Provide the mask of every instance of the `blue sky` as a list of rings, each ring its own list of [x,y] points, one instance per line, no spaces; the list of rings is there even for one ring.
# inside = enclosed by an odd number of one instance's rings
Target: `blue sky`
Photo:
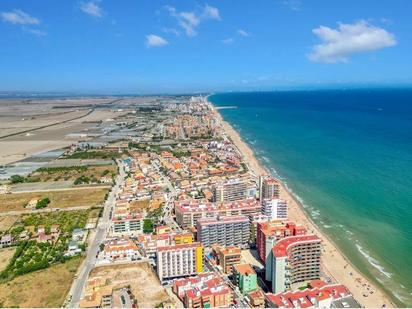
[[[1,0],[0,5],[0,91],[70,91],[104,93],[171,93],[203,91],[260,90],[309,87],[338,87],[350,85],[410,85],[412,81],[412,0],[347,0],[343,1],[319,0],[212,0],[204,1],[106,0],[86,1],[24,0]]]

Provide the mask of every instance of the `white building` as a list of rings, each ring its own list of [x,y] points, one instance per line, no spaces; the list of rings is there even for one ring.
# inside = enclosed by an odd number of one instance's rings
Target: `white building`
[[[157,250],[157,273],[159,278],[162,282],[165,280],[194,275],[201,273],[203,269],[203,249],[200,243],[195,242],[191,244],[182,244],[159,247]]]
[[[66,253],[64,254],[67,256],[73,256],[81,253],[82,250],[79,247],[77,242],[73,240],[71,240],[68,245],[68,248]]]
[[[268,176],[260,176],[259,181],[259,197],[260,201],[262,201],[266,199],[275,199],[279,198],[279,184],[277,180],[272,177]]]
[[[243,200],[247,198],[248,188],[248,184],[243,180],[235,179],[231,179],[226,182],[218,184],[213,188],[213,198],[215,202],[228,202],[240,200]]]
[[[262,203],[262,214],[266,215],[267,216],[272,220],[281,219],[287,219],[287,203],[285,200],[279,199],[274,199],[270,200],[268,199],[264,199]]]
[[[128,214],[124,216],[120,216],[116,215],[112,218],[112,231],[113,235],[118,236],[125,236],[123,235],[131,236],[135,236],[143,233],[143,218],[141,214],[137,214],[133,213],[134,214]]]
[[[109,261],[120,260],[137,260],[140,256],[137,245],[131,240],[126,238],[122,238],[124,239],[112,240],[106,243],[102,252],[102,258]]]

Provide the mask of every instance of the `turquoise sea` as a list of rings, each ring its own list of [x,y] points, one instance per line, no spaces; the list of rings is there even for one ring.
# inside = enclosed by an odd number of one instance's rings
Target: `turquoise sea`
[[[399,306],[412,306],[412,89],[364,89],[360,90],[335,90],[229,93],[212,95],[209,100],[217,106],[236,106],[237,108],[220,110],[223,117],[234,126],[255,152],[262,163],[285,182],[290,189],[302,202],[306,210],[315,222],[334,240],[346,255],[362,272],[384,288],[394,299]]]

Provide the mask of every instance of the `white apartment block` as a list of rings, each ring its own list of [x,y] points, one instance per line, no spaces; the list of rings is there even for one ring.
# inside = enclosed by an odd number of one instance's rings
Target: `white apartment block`
[[[201,273],[203,269],[203,249],[201,243],[194,243],[190,244],[182,244],[159,247],[157,250],[157,274],[161,282],[176,278],[195,275]]]
[[[115,236],[135,236],[143,233],[143,218],[141,214],[130,214],[125,216],[117,216],[113,217],[111,222],[112,226],[112,234]]]
[[[277,180],[271,177],[267,176],[260,176],[259,181],[259,198],[261,202],[266,199],[275,199],[279,198],[279,184]]]
[[[283,219],[287,219],[287,202],[284,200],[280,199],[276,199],[268,200],[270,199],[266,199],[262,201],[262,214],[267,216],[271,219],[269,220]]]
[[[217,184],[213,189],[213,198],[214,202],[228,202],[246,199],[248,196],[248,185],[246,181],[237,179],[231,179],[225,183]]]

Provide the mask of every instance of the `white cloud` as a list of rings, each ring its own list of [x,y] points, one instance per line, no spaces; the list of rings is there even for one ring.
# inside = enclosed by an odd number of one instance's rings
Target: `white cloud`
[[[40,20],[34,17],[33,17],[19,9],[16,9],[10,12],[3,12],[1,13],[1,17],[4,22],[8,22],[13,24],[28,25],[35,25],[40,24]]]
[[[240,36],[247,37],[251,35],[246,31],[242,29],[240,29],[237,31]]]
[[[223,42],[221,43],[225,44],[230,45],[228,44],[233,44],[235,40],[232,38],[228,38],[221,41]]]
[[[47,33],[44,31],[37,29],[25,29],[23,30],[31,34],[41,37],[47,36]]]
[[[283,3],[285,5],[291,9],[291,10],[296,11],[300,11],[302,6],[302,2],[299,0],[284,0]]]
[[[100,18],[103,16],[103,11],[100,6],[97,5],[96,1],[91,1],[87,2],[82,2],[80,6],[81,11],[88,15],[93,17]]]
[[[206,19],[210,19],[221,20],[221,19],[219,11],[216,7],[208,6],[210,5],[206,4],[203,10],[202,18]]]
[[[347,62],[350,55],[360,53],[372,51],[387,47],[393,46],[397,43],[393,34],[381,28],[371,25],[363,20],[353,24],[340,24],[336,30],[325,26],[321,26],[312,30],[312,31],[323,43],[313,46],[311,53],[307,55],[310,60],[316,62],[336,63],[341,62]]]
[[[178,30],[174,28],[163,28],[163,32],[170,34],[177,35],[175,36],[180,36],[181,33]]]
[[[192,12],[180,12],[178,16],[179,24],[185,31],[188,36],[192,37],[197,35],[197,33],[194,29],[199,25],[200,21],[198,17]]]
[[[203,21],[208,19],[221,20],[219,12],[217,8],[209,6],[210,5],[205,5],[201,14],[197,14],[193,11],[185,11],[179,12],[173,7],[168,5],[164,7],[169,13],[172,17],[176,19],[179,26],[183,29],[187,36],[192,37],[197,35],[196,27]]]
[[[151,34],[146,36],[146,46],[149,47],[159,47],[164,46],[168,44],[168,41],[163,38],[157,35]]]

